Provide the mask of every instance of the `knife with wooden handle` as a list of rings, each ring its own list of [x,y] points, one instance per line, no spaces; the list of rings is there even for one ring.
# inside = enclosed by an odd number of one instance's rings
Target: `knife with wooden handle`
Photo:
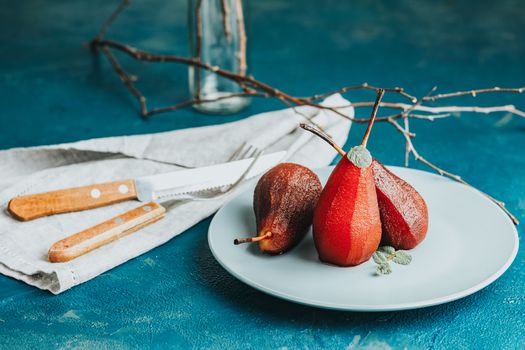
[[[17,219],[23,221],[33,220],[40,217],[69,212],[91,209],[124,201],[137,199],[137,194],[135,188],[135,182],[132,180],[118,181],[60,190],[38,194],[28,195],[13,198],[9,203],[8,208],[9,212]]]
[[[76,258],[109,243],[138,230],[163,218],[165,214],[165,208],[155,202],[149,202],[118,216],[112,218],[104,222],[68,237],[53,244],[48,253],[48,258],[50,262],[66,262]]]
[[[123,201],[138,199],[143,202],[155,201],[161,202],[176,198],[182,194],[201,191],[205,189],[229,185],[235,183],[241,174],[252,165],[254,158],[247,159],[210,166],[142,177],[132,180],[124,180],[67,189],[37,194],[25,195],[13,198],[9,203],[8,210],[16,219],[23,221],[31,220],[45,216],[63,213],[86,210],[108,205]],[[259,175],[280,162],[287,153],[282,151],[260,156],[247,174],[246,179]]]

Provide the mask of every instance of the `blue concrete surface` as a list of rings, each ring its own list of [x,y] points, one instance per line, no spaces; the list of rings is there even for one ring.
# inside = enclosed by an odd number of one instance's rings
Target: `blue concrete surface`
[[[206,243],[209,218],[170,242],[57,297],[0,275],[0,348],[149,348],[270,349],[525,349],[525,268],[523,248],[510,268],[498,281],[472,296],[441,306],[404,312],[382,313],[346,313],[310,308],[275,299],[242,284],[225,272],[214,260]],[[436,84],[444,91],[487,86],[523,86],[525,79],[525,7],[520,0],[480,1],[329,1],[270,0],[249,2],[249,44],[253,75],[296,95],[310,94],[364,81],[381,86],[400,85],[421,96]],[[234,116],[205,116],[189,109],[144,120],[137,117],[137,105],[103,59],[94,58],[82,45],[91,37],[117,1],[28,0],[21,2],[0,0],[0,148],[48,144],[96,137],[154,132],[226,122],[279,106],[276,101],[256,100],[250,108]],[[413,124],[420,152],[445,168],[458,173],[478,187],[504,200],[521,221],[525,221],[525,120],[500,114],[491,116],[465,114],[458,118]],[[186,2],[153,0],[134,3],[115,25],[110,36],[153,51],[186,53]],[[123,63],[138,77],[151,106],[165,105],[186,97],[186,66],[139,64],[123,57]],[[399,134],[387,125],[377,125],[369,148],[384,163],[400,165],[403,159],[403,144]],[[514,104],[525,109],[525,96],[503,94],[450,100],[451,103]],[[347,147],[358,139],[363,127],[357,126],[351,135]],[[369,111],[359,110],[362,117]]]

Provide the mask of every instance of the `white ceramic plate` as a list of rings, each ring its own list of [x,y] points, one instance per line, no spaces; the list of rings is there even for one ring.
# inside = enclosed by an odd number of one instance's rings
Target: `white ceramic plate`
[[[254,183],[244,192],[224,206],[215,216],[210,226],[208,238],[211,251],[219,263],[236,278],[257,289],[280,298],[307,305],[333,309],[359,311],[381,311],[411,309],[440,304],[468,296],[495,281],[510,265],[516,256],[518,247],[518,236],[515,227],[504,213],[494,204],[474,190],[439,176],[418,170],[395,167],[389,167],[392,171],[415,187],[426,200],[429,211],[429,229],[426,239],[417,247],[410,251],[413,258],[412,263],[407,266],[392,264],[393,273],[385,276],[375,276],[375,263],[369,261],[357,267],[343,268],[321,263],[318,259],[311,233],[294,249],[280,256],[268,256],[259,252],[256,244],[235,246],[233,239],[255,234],[255,220],[252,207]],[[332,168],[324,168],[316,171],[322,182],[326,182]]]

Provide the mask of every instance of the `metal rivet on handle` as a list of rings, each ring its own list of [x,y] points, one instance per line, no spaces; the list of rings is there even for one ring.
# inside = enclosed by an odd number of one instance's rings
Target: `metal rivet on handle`
[[[146,206],[143,207],[143,210],[146,211],[151,211],[152,210],[151,206],[146,205]]]
[[[128,193],[129,189],[127,185],[123,184],[121,185],[120,185],[118,189],[121,194],[124,194]]]
[[[91,197],[96,199],[100,197],[101,195],[101,191],[99,189],[95,188],[93,189],[92,189],[90,193]]]

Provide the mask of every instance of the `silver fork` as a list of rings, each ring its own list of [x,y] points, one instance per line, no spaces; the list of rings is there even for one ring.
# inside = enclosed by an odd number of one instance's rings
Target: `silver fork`
[[[237,150],[227,161],[234,161],[249,158],[254,158],[253,160],[235,182],[229,185],[214,187],[199,191],[186,193],[179,195],[173,199],[180,200],[196,200],[200,201],[217,199],[222,197],[229,193],[240,185],[246,178],[248,174],[259,158],[264,152],[255,146],[243,143]]]
[[[228,162],[245,159],[248,158],[253,157],[259,150],[258,148],[246,142],[243,142],[239,148],[234,152],[228,160]]]

